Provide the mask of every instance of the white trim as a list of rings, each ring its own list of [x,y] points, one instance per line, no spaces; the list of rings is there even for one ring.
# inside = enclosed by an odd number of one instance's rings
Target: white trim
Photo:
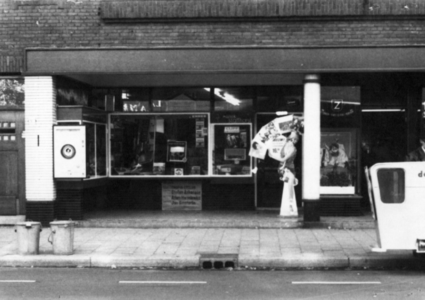
[[[347,194],[355,194],[355,187],[353,186],[342,187],[336,186],[321,186],[320,189],[320,194],[323,195],[330,194],[328,195]]]
[[[405,112],[405,109],[362,109],[362,112]]]
[[[65,123],[78,123],[78,125],[82,125],[82,122],[84,121],[80,120],[58,120],[57,119],[56,124]]]
[[[54,168],[53,157],[53,127],[56,123],[56,96],[55,83],[53,78],[49,76],[43,76],[39,77],[25,77],[25,140],[25,177],[26,199],[29,201],[54,201],[56,198],[56,189],[53,172]]]

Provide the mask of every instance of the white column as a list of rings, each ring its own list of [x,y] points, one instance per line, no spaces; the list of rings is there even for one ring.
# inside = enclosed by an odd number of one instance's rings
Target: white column
[[[307,215],[315,212],[311,211],[307,211],[311,208],[306,207],[307,204],[320,200],[320,141],[321,137],[320,124],[320,90],[319,75],[306,75],[304,85],[304,124],[303,147],[303,164],[302,168],[303,172],[302,181],[303,179],[302,198],[303,198],[305,211],[304,218],[305,219]],[[312,208],[317,210],[317,207]]]
[[[42,77],[25,77],[25,145],[26,201],[52,201],[56,199],[56,190],[53,175],[53,126],[56,121],[56,92],[53,77],[44,76]]]

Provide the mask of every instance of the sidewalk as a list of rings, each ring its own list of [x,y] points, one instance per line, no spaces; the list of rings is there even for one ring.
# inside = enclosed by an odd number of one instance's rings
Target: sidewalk
[[[117,226],[106,226],[105,218],[97,223],[97,227],[83,227],[97,222],[93,219],[82,222],[75,228],[74,255],[54,255],[52,245],[47,241],[51,228],[43,228],[40,238],[40,255],[17,255],[17,237],[13,226],[0,226],[0,267],[67,267],[132,268],[174,268],[178,269],[197,268],[215,268],[230,267],[239,269],[295,269],[360,268],[387,269],[391,268],[404,269],[425,269],[425,259],[414,257],[411,251],[402,251],[382,253],[372,253],[370,249],[376,245],[376,231],[372,228],[354,228],[346,229],[327,227],[330,223],[322,221],[320,225],[309,228],[298,226],[278,228],[208,228],[207,218],[200,217],[206,228],[179,228],[182,224],[175,220],[172,227],[169,222],[166,228],[117,228]],[[295,223],[299,224],[300,220],[295,219]],[[350,223],[355,224],[355,217]],[[344,218],[339,218],[341,223]]]

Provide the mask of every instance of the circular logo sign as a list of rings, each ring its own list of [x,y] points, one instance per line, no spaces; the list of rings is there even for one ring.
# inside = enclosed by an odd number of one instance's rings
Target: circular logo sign
[[[66,159],[70,159],[74,157],[76,153],[75,147],[69,144],[67,144],[62,147],[61,152],[62,156]]]

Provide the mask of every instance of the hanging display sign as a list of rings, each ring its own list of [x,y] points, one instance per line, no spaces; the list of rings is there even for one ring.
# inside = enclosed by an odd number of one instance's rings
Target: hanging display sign
[[[148,101],[132,101],[127,100],[123,101],[123,111],[126,112],[148,112],[151,110]]]
[[[345,117],[353,115],[359,111],[360,107],[360,87],[356,86],[323,86],[321,92],[321,113],[323,116],[338,117]]]
[[[162,210],[202,210],[202,182],[182,181],[174,181],[172,182],[162,182]]]

